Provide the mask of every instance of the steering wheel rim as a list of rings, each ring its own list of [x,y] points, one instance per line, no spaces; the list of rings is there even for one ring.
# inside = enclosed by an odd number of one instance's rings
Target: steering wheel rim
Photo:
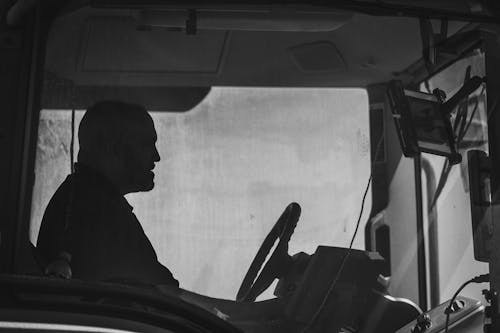
[[[300,216],[301,208],[298,203],[293,202],[288,205],[266,237],[261,245],[248,270],[237,293],[236,300],[240,302],[254,302],[257,297],[270,286],[274,279],[283,276],[286,272],[292,260],[288,253],[288,243],[294,231]],[[264,268],[260,270],[271,249],[274,245],[278,238],[279,242],[269,260],[265,263]]]

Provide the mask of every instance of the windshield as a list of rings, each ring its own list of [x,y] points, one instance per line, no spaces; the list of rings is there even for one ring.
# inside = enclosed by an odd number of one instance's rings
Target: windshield
[[[318,245],[349,247],[360,209],[362,196],[370,173],[368,102],[366,91],[360,89],[213,87],[207,97],[187,113],[150,112],[158,135],[157,147],[161,160],[156,165],[153,191],[130,194],[126,196],[162,264],[168,267],[179,281],[182,288],[215,297],[233,299],[246,272],[261,243],[287,205],[294,201],[302,205],[302,214],[289,246],[289,254],[302,251],[312,255]],[[44,210],[52,195],[70,172],[71,110],[43,110],[40,116],[31,220],[31,240],[35,245]],[[364,237],[362,224],[354,243],[354,248],[364,249]],[[371,199],[368,195],[361,224],[367,221]],[[75,120],[76,132],[85,110],[77,110]],[[79,147],[75,132],[75,161]],[[263,298],[269,298],[273,294],[271,289]]]

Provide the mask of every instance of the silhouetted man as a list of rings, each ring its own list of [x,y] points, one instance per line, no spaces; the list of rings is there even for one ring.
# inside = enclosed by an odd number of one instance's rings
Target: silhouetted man
[[[124,196],[128,193],[151,190],[154,186],[154,175],[153,170],[160,157],[155,144],[157,137],[152,118],[142,106],[115,101],[104,101],[95,104],[87,110],[80,124],[78,134],[80,149],[74,173],[68,176],[58,189],[50,201],[44,214],[38,238],[37,247],[43,256],[50,262],[62,256],[69,260],[73,277],[78,279],[106,281],[120,281],[178,286],[170,271],[158,262],[156,253]]]
[[[257,303],[241,303],[208,297],[178,288],[179,284],[168,269],[158,262],[156,253],[124,196],[128,193],[151,190],[154,186],[154,168],[160,157],[155,145],[157,138],[152,119],[142,106],[114,101],[102,101],[89,108],[81,121],[78,133],[80,148],[74,173],[68,176],[51,199],[44,214],[36,246],[48,262],[69,262],[73,278],[97,281],[112,281],[139,284],[154,285],[157,290],[200,306],[226,319],[244,322],[245,330],[253,331],[251,322],[255,321],[256,331],[261,332],[272,331],[276,325],[275,320],[281,316],[282,305],[276,300]],[[262,323],[274,323],[266,329]]]

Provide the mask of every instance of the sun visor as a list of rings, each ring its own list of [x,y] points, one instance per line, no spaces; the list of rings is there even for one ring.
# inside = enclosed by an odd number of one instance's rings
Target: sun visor
[[[45,80],[43,90],[41,105],[42,109],[86,109],[91,105],[98,101],[107,100],[116,100],[143,105],[147,109],[152,111],[175,112],[185,112],[191,110],[205,98],[211,89],[210,87],[160,87],[126,86],[75,86],[53,81]]]

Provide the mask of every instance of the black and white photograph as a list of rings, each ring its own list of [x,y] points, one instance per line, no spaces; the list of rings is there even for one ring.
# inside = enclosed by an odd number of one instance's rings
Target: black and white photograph
[[[281,1],[59,0],[0,0],[0,321],[0,332],[35,333],[211,333],[500,333],[500,3],[496,0],[343,0]]]

